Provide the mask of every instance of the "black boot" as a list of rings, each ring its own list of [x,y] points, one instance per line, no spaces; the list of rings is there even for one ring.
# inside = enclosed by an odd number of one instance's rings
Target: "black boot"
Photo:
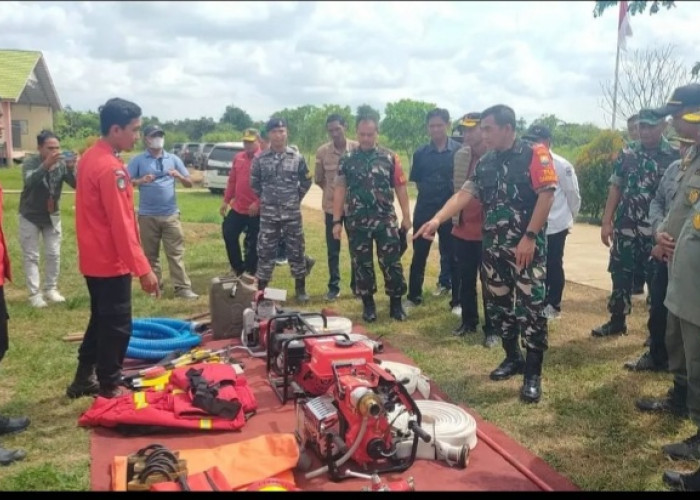
[[[305,256],[305,269],[306,267],[305,276],[311,275],[310,274],[312,269],[316,262],[313,258],[306,255]]]
[[[687,393],[687,387],[678,385],[674,383],[673,387],[668,391],[666,396],[662,398],[643,398],[636,401],[635,404],[638,410],[645,412],[657,412],[668,413],[681,418],[688,418],[688,410],[686,401]]]
[[[373,295],[365,295],[361,296],[363,304],[363,320],[366,322],[373,322],[377,320],[376,311],[376,306],[374,300]]]
[[[523,372],[524,362],[522,353],[518,344],[518,337],[513,338],[508,340],[503,339],[503,346],[506,353],[506,357],[502,363],[494,370],[490,374],[490,379],[496,381],[510,379],[512,376]]]
[[[78,398],[84,396],[92,396],[98,393],[99,389],[99,385],[94,372],[94,365],[82,362],[80,361],[73,381],[66,391],[67,396],[72,399]]]
[[[260,291],[264,291],[264,290],[268,285],[269,281],[265,280],[258,280],[257,290]]]
[[[295,290],[296,298],[297,302],[301,303],[305,303],[309,302],[310,298],[306,292],[305,287],[305,278],[296,278],[295,281]]]
[[[522,401],[529,403],[535,403],[539,402],[541,395],[541,373],[543,358],[543,352],[527,349],[524,372],[524,381],[520,391],[520,397]]]
[[[700,491],[700,468],[691,473],[683,473],[672,471],[665,471],[663,475],[663,482],[671,489],[675,491],[693,491],[695,492]]]
[[[0,435],[15,434],[24,431],[30,424],[30,419],[27,417],[8,417],[0,416]]]
[[[401,301],[401,295],[396,297],[390,297],[390,317],[395,320],[400,321],[404,321],[407,319],[407,315],[403,308]]]
[[[0,465],[5,466],[9,465],[16,461],[22,460],[26,457],[26,453],[22,450],[15,450],[5,449],[0,446]]]
[[[601,337],[616,335],[623,335],[627,333],[626,321],[624,315],[613,315],[609,322],[592,329],[591,334],[592,336]]]

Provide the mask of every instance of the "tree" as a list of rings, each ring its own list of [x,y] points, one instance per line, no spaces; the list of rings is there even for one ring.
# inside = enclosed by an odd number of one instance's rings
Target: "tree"
[[[675,45],[667,45],[661,47],[642,50],[635,50],[630,57],[620,61],[620,66],[617,99],[616,121],[624,123],[628,117],[636,113],[643,108],[657,108],[663,106],[675,88],[687,82],[687,71],[683,63],[674,56]],[[600,102],[600,106],[608,117],[612,118],[614,87],[614,81],[609,80],[601,83],[603,97]]]
[[[387,104],[385,110],[385,116],[381,124],[381,131],[389,140],[391,147],[406,153],[410,165],[413,151],[423,143],[427,142],[428,138],[426,123],[426,114],[437,106],[433,103],[406,99],[402,99],[396,102]]]
[[[246,111],[233,105],[227,105],[224,112],[218,123],[227,123],[233,126],[234,130],[242,131],[253,126],[253,121]]]
[[[694,64],[694,65],[691,70],[691,75],[693,80],[697,80],[700,76],[700,61],[699,61]]]
[[[676,6],[674,1],[631,1],[629,3],[628,12],[632,15],[644,13],[647,7],[647,4],[651,4],[649,11],[650,15],[656,14],[662,6],[668,10]],[[606,10],[617,5],[619,1],[595,1],[596,5],[593,12],[595,18],[600,17],[603,13]]]

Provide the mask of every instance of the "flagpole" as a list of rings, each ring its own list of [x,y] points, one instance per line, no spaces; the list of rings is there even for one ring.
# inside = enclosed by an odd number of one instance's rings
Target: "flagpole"
[[[613,94],[612,117],[612,124],[611,129],[615,130],[616,119],[617,107],[618,79],[619,64],[620,56],[620,37],[618,32],[618,37],[616,55],[615,70],[614,89]]]

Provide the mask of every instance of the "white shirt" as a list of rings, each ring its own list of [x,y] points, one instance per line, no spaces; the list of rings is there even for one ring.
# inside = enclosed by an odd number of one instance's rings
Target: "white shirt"
[[[558,179],[558,183],[555,191],[553,204],[548,217],[547,235],[555,234],[571,228],[580,208],[581,202],[577,178],[574,168],[571,163],[564,158],[554,153],[550,150],[554,163],[555,169]]]

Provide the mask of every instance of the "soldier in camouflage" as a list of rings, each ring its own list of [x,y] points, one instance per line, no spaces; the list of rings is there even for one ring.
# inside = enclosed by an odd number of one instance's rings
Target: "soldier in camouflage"
[[[608,304],[608,310],[611,315],[610,321],[593,329],[591,335],[600,337],[627,333],[626,318],[631,313],[631,296],[633,285],[633,276],[636,263],[642,261],[645,265],[645,275],[649,285],[653,278],[654,267],[650,257],[653,244],[652,228],[649,218],[649,207],[664,172],[671,163],[679,158],[679,154],[662,135],[667,125],[664,116],[649,109],[641,109],[639,115],[639,125],[640,141],[631,143],[622,150],[614,164],[601,230],[601,240],[609,248],[612,244],[608,269],[612,279],[612,291]]]
[[[264,290],[272,277],[279,239],[285,237],[291,274],[295,279],[296,298],[300,303],[308,302],[309,298],[305,289],[305,277],[307,273],[307,266],[305,260],[305,245],[300,206],[303,198],[311,187],[312,178],[304,157],[297,151],[287,145],[287,129],[286,120],[279,118],[273,118],[265,125],[271,146],[259,154],[252,162],[250,184],[252,189],[260,200],[260,227],[258,239],[258,266],[256,275],[258,279],[258,290]]]
[[[516,120],[514,111],[509,106],[497,105],[482,112],[480,125],[483,140],[489,150],[479,160],[471,177],[431,220],[418,230],[414,237],[432,237],[440,224],[463,208],[476,196],[484,207],[482,268],[486,285],[486,306],[494,328],[499,330],[507,357],[490,375],[491,380],[504,380],[524,371],[524,378],[519,397],[525,402],[538,402],[541,396],[541,372],[544,352],[547,348],[547,320],[542,316],[545,294],[546,260],[546,222],[554,197],[557,180],[552,158],[546,146],[526,142],[515,137]],[[520,339],[527,352],[525,360],[517,343]]]
[[[405,178],[397,154],[376,144],[378,125],[376,118],[359,116],[357,120],[357,137],[359,144],[358,148],[344,154],[340,161],[335,183],[333,211],[333,237],[340,240],[344,215],[351,256],[355,271],[356,290],[363,300],[363,319],[368,322],[376,321],[376,308],[373,296],[377,290],[373,261],[373,246],[376,242],[378,262],[384,276],[386,293],[390,298],[390,317],[401,322],[407,318],[400,299],[408,291],[401,262],[401,246],[400,231],[393,203],[395,191],[403,216],[401,230],[408,231],[412,224]]]

